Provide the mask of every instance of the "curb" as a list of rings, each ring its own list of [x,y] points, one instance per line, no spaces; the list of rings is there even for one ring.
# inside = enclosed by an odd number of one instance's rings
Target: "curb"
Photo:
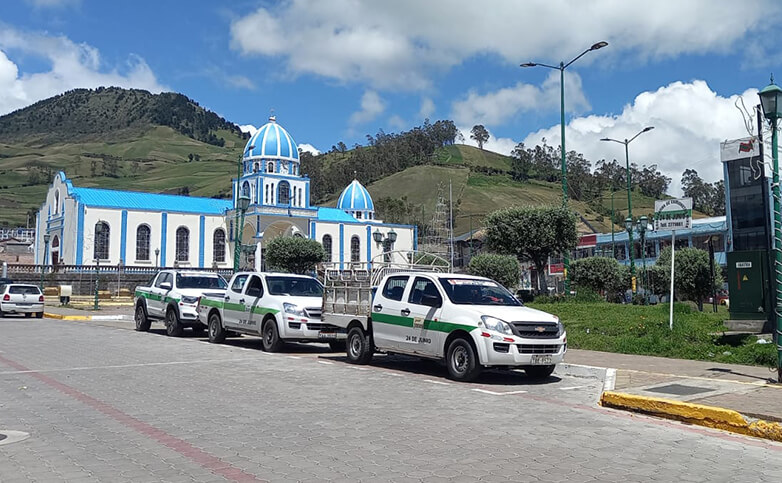
[[[597,378],[605,381],[609,369],[599,367],[576,364],[560,363],[557,367],[556,371],[562,374],[575,377]]]
[[[782,424],[760,420],[750,420],[734,410],[667,399],[649,397],[609,391],[604,391],[599,402],[601,406],[641,413],[674,420],[682,421],[687,423],[775,441],[782,442]]]
[[[80,321],[99,320],[131,320],[128,316],[124,315],[92,315],[88,316],[76,315],[64,315],[53,313],[48,312],[44,312],[44,317],[47,318],[62,320]]]

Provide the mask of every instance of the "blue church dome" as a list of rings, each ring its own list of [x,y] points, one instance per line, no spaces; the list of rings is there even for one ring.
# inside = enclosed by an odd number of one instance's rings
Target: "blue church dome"
[[[353,182],[344,189],[337,202],[337,208],[349,212],[374,212],[374,205],[371,196],[365,187],[355,179]]]
[[[281,126],[276,121],[275,117],[271,116],[268,123],[259,128],[251,137],[248,141],[245,147],[243,156],[245,160],[256,158],[271,159],[276,159],[299,162],[299,155],[297,145],[290,134]]]

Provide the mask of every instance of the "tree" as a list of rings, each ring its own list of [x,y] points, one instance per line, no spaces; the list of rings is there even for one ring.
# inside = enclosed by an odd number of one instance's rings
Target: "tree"
[[[590,289],[610,297],[618,293],[624,292],[630,285],[630,281],[626,275],[627,270],[616,259],[607,257],[589,257],[573,261],[570,266],[571,274],[570,272],[571,280],[576,286]]]
[[[540,207],[515,207],[492,212],[486,218],[486,242],[489,249],[497,253],[512,255],[521,261],[528,260],[534,264],[538,273],[540,290],[546,291],[545,266],[550,256],[567,252],[575,248],[579,237],[576,228],[576,215],[566,208]]]
[[[713,289],[718,289],[723,284],[721,269],[715,262],[715,279],[712,286],[708,251],[696,248],[676,249],[674,269],[674,291],[679,298],[696,302],[699,310],[703,311],[703,300],[708,298],[712,293]],[[656,279],[667,287],[670,283],[670,276],[671,250],[670,245],[662,251],[655,264],[660,270],[656,274]]]
[[[521,274],[519,262],[514,256],[508,255],[486,254],[482,254],[472,257],[468,267],[468,272],[473,275],[489,278],[496,281],[513,292],[519,282]]]
[[[300,274],[304,274],[315,269],[316,265],[325,259],[325,253],[321,244],[317,241],[295,236],[293,237],[279,237],[274,239],[266,246],[265,255],[267,264],[271,269]]]
[[[471,130],[471,134],[470,138],[476,141],[478,144],[479,149],[483,149],[484,142],[487,142],[490,136],[486,128],[482,125],[475,125]]]

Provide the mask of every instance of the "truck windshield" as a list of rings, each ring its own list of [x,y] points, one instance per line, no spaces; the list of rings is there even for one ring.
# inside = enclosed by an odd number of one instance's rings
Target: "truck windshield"
[[[267,276],[266,279],[268,290],[271,295],[303,296],[310,297],[321,297],[323,293],[323,287],[317,280],[310,278],[306,278],[279,276]]]
[[[176,274],[176,286],[180,289],[227,289],[227,284],[223,278],[219,276],[188,275]]]
[[[485,305],[518,306],[522,305],[509,291],[494,281],[487,280],[460,278],[446,278],[444,277],[439,279],[441,284],[450,300],[455,304],[466,305]]]

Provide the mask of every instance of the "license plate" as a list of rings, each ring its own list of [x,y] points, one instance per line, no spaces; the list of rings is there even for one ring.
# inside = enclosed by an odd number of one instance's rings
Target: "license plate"
[[[550,365],[552,362],[552,356],[550,355],[533,355],[532,354],[530,363],[533,365]]]
[[[319,332],[318,334],[318,338],[321,339],[335,339],[338,337],[337,336],[336,332]]]

